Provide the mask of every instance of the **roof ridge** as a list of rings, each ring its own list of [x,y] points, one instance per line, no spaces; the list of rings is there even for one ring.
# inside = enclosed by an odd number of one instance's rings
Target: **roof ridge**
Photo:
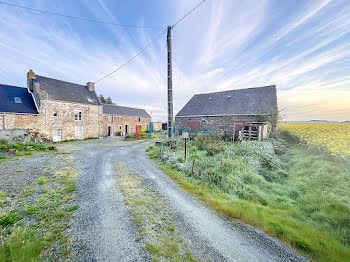
[[[104,106],[105,105],[119,107],[133,109],[137,109],[147,111],[143,108],[139,108],[133,107],[124,106],[111,104],[107,104],[103,103],[102,105]]]
[[[86,87],[86,85],[76,83],[70,82],[63,80],[58,79],[44,76],[39,75],[35,75],[43,78],[45,78],[58,81],[63,82],[70,84],[72,84]]]
[[[27,89],[27,87],[18,86],[5,84],[0,83],[1,86],[5,86],[12,87],[24,88]]]
[[[268,85],[266,86],[257,87],[243,88],[235,89],[220,91],[211,92],[207,93],[202,93],[194,94],[194,96],[199,95],[203,95],[212,94],[221,93],[233,91],[245,90],[252,89],[266,88],[269,87],[276,87],[276,85]]]

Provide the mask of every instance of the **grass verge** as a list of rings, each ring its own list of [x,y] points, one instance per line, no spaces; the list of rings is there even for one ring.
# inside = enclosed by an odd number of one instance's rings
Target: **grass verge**
[[[239,219],[243,222],[260,228],[272,236],[276,237],[300,251],[305,255],[313,260],[320,261],[350,261],[350,248],[346,245],[349,229],[349,212],[346,201],[348,192],[338,179],[344,175],[343,185],[347,185],[346,171],[340,174],[336,164],[322,156],[316,155],[304,148],[297,146],[293,146],[281,157],[282,163],[286,163],[281,173],[273,182],[269,181],[277,175],[270,170],[261,169],[261,173],[253,172],[245,160],[240,158],[240,153],[236,151],[234,156],[225,155],[227,150],[233,150],[233,148],[226,148],[224,153],[209,155],[210,149],[207,153],[195,152],[199,156],[196,165],[201,169],[209,172],[203,172],[199,175],[194,175],[190,172],[181,171],[171,163],[167,163],[159,158],[160,147],[151,147],[147,150],[150,157],[158,163],[159,167],[183,188],[196,197],[200,199],[214,209],[231,217]],[[340,197],[332,198],[333,195],[342,196],[343,203],[339,204]],[[228,178],[232,174],[232,181]],[[280,179],[283,175],[286,179]],[[328,185],[334,185],[335,189]],[[211,164],[214,160],[215,166]]]

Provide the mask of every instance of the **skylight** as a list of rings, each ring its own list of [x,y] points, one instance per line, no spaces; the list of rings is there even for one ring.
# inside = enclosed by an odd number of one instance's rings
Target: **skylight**
[[[90,98],[87,98],[88,102],[92,103],[94,101]]]
[[[14,102],[19,104],[23,103],[22,102],[20,97],[14,97]]]

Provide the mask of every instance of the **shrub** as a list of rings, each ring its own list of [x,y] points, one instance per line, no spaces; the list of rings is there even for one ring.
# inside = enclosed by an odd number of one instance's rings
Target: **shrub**
[[[211,156],[217,153],[225,151],[224,150],[224,142],[215,142],[217,143],[213,143],[206,146],[207,147],[206,150],[208,155]]]
[[[7,145],[8,144],[8,140],[6,139],[0,139],[0,145]]]
[[[128,141],[132,140],[136,140],[136,135],[134,134],[129,134],[125,136],[124,140]]]
[[[178,157],[177,160],[177,162],[182,163],[184,162],[184,159],[182,157]]]

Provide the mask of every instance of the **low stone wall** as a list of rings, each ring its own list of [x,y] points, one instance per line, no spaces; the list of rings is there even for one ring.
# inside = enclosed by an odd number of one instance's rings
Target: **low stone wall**
[[[14,143],[21,143],[28,142],[30,139],[30,133],[28,129],[1,129],[0,132],[0,139],[4,139]]]

